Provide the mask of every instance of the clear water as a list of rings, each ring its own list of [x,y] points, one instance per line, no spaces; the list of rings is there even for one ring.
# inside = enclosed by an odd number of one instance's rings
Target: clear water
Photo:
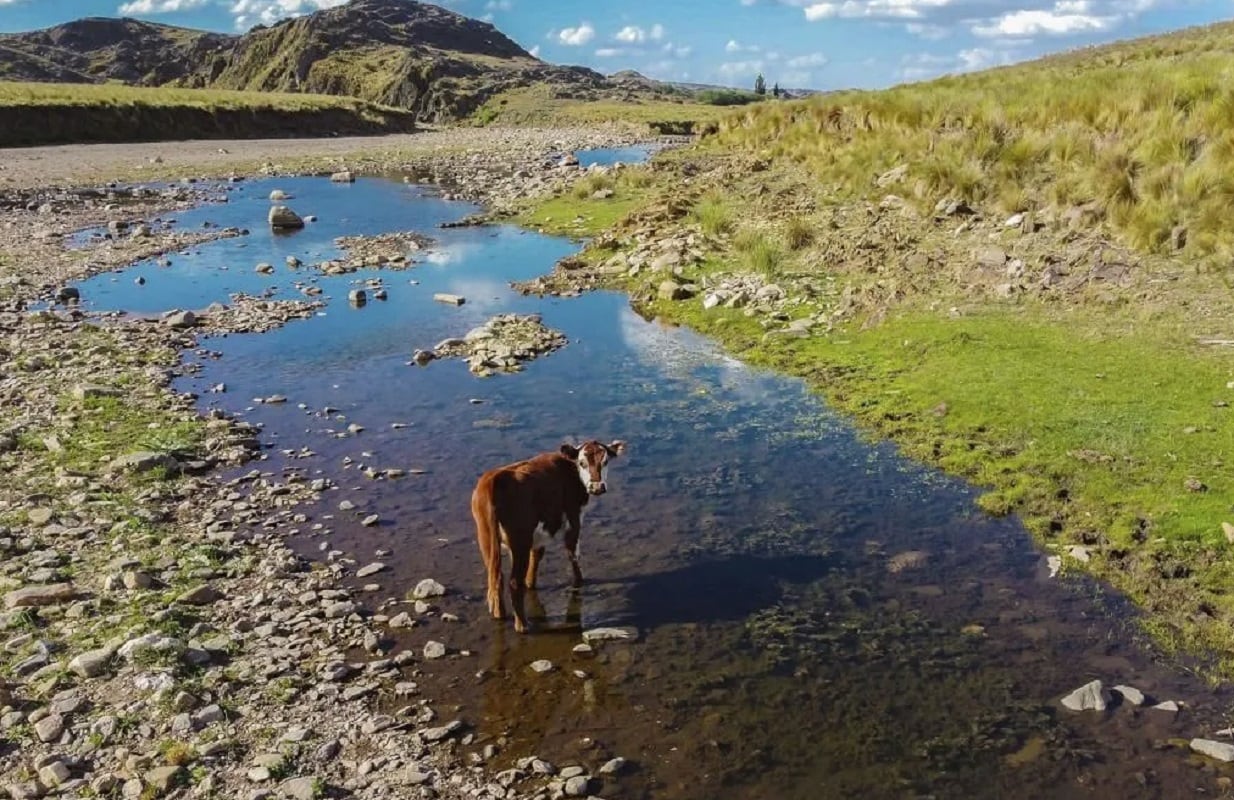
[[[617,163],[629,164],[640,164],[645,162],[651,157],[651,149],[644,146],[637,146],[633,147],[599,148],[576,151],[580,168],[586,168],[593,165],[611,166]]]
[[[252,182],[232,192],[230,201],[179,216],[185,227],[209,222],[251,228],[250,237],[208,244],[162,268],[149,264],[82,283],[84,302],[96,310],[160,311],[173,307],[200,308],[237,291],[294,296],[286,254],[310,262],[333,256],[333,236],[417,229],[440,240],[416,268],[319,279],[330,304],[322,315],[267,333],[210,340],[206,346],[223,353],[180,387],[195,390],[226,382],[227,394],[202,394],[202,404],[245,413],[275,446],[264,469],[330,477],[340,484],[310,516],[331,532],[295,545],[314,558],[323,539],[365,564],[386,549],[382,596],[400,596],[419,579],[433,576],[452,590],[442,607],[460,615],[461,623],[430,622],[398,640],[417,651],[430,637],[476,655],[422,665],[428,697],[455,705],[485,741],[508,736],[500,761],[531,754],[594,766],[619,753],[637,766],[598,792],[608,798],[1170,797],[1217,791],[1214,771],[1198,769],[1158,742],[1211,729],[1224,707],[1221,696],[1158,663],[1131,633],[1128,608],[1090,582],[1053,580],[1017,521],[981,516],[969,488],[863,440],[797,381],[750,369],[688,332],[643,319],[616,293],[596,293],[569,300],[520,297],[507,284],[543,273],[577,245],[510,227],[435,230],[436,224],[476,210],[395,181],[368,179],[347,186],[300,179]],[[482,576],[467,501],[479,472],[580,438],[626,439],[630,452],[613,465],[609,491],[585,517],[581,549],[588,586],[573,594],[563,553],[550,553],[541,572],[536,635],[521,637],[484,615]],[[505,311],[538,312],[571,343],[518,375],[476,379],[460,361],[408,367],[411,353]],[[1093,678],[1130,683],[1161,699],[1188,700],[1182,716],[1119,708],[1106,715],[1068,715],[1057,698]],[[321,218],[302,232],[276,237],[263,229],[272,188],[293,192],[292,208]],[[581,628],[629,624],[641,631],[637,643],[604,645],[594,660],[573,655]],[[346,305],[345,289],[370,277],[383,277],[391,298],[356,309]],[[359,473],[359,465],[424,471],[400,480],[374,481]],[[372,529],[336,509],[343,498],[384,521]],[[462,293],[468,301],[458,308],[433,302],[433,292]],[[542,657],[560,668],[542,677],[527,668]],[[315,457],[283,461],[278,450],[303,447]],[[251,400],[278,392],[288,404],[262,407]],[[276,264],[273,277],[252,272],[261,260]],[[365,427],[356,436],[336,437],[352,421]]]

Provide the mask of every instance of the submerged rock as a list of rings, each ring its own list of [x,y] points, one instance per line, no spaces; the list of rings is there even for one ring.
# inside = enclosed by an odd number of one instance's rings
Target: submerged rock
[[[1234,744],[1205,739],[1197,738],[1190,741],[1191,750],[1222,762],[1234,762]]]
[[[1072,711],[1082,711],[1091,710],[1100,712],[1106,710],[1110,702],[1110,695],[1100,680],[1095,680],[1079,688],[1062,698],[1061,702],[1063,706]]]

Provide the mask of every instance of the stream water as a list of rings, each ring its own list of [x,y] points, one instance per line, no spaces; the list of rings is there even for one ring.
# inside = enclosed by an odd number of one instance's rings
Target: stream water
[[[1017,520],[983,517],[968,486],[900,458],[891,446],[866,442],[798,381],[750,369],[693,334],[638,317],[621,294],[594,293],[573,299],[523,298],[507,282],[542,274],[578,244],[509,227],[436,229],[477,209],[396,180],[364,179],[346,186],[306,177],[220,187],[229,200],[178,215],[177,227],[240,226],[253,233],[172,255],[169,268],[149,262],[79,284],[87,308],[148,313],[226,302],[229,291],[295,298],[291,283],[310,274],[283,266],[289,254],[309,263],[336,255],[333,237],[415,229],[439,241],[410,271],[371,271],[317,280],[329,302],[323,313],[273,332],[211,339],[204,346],[222,353],[179,387],[262,425],[273,448],[262,468],[331,477],[340,486],[309,514],[331,533],[295,543],[304,554],[318,558],[323,539],[364,565],[385,549],[384,597],[431,576],[451,589],[442,605],[462,619],[414,629],[405,644],[418,649],[430,637],[474,655],[421,665],[438,682],[428,696],[457,706],[485,741],[507,737],[498,765],[527,754],[597,766],[610,754],[623,755],[633,767],[603,785],[604,798],[761,798],[1176,797],[1220,794],[1219,771],[1164,742],[1212,731],[1227,699],[1185,674],[1161,665],[1134,635],[1129,607],[1088,580],[1053,578]],[[467,501],[479,472],[580,438],[626,439],[630,450],[611,467],[610,490],[588,513],[580,542],[587,587],[571,593],[565,554],[550,551],[541,573],[536,634],[521,637],[484,614],[481,570]],[[571,344],[516,375],[477,379],[457,360],[409,367],[410,354],[506,311],[537,312]],[[1103,714],[1065,712],[1058,698],[1093,678],[1136,686],[1155,699],[1187,701],[1180,715],[1120,705]],[[292,235],[272,235],[263,223],[273,187],[292,193],[291,206],[321,220]],[[613,624],[637,628],[635,642],[603,644],[589,660],[571,653],[583,629]],[[378,277],[388,286],[389,300],[351,308],[345,294],[354,283]],[[374,481],[361,474],[360,465],[417,471],[403,479]],[[344,498],[383,521],[371,529],[336,507]],[[466,296],[460,308],[433,302],[435,291]],[[541,676],[527,666],[545,657],[558,668]],[[279,452],[308,447],[313,457],[287,460]],[[283,406],[253,403],[272,393],[289,398]],[[277,265],[273,276],[254,272],[258,261]],[[340,438],[351,422],[365,430]]]

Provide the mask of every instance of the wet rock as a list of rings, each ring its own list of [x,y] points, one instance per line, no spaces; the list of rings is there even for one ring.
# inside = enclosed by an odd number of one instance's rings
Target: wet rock
[[[276,205],[271,208],[268,215],[268,222],[271,228],[288,230],[303,228],[305,224],[304,220],[290,208],[284,205]]]
[[[444,586],[438,582],[430,578],[426,578],[418,582],[411,592],[412,599],[419,600],[435,597],[439,597],[445,594],[446,590]]]
[[[435,352],[431,350],[418,350],[413,353],[413,362],[420,366],[425,366],[429,363],[437,358],[437,356]]]
[[[1152,710],[1170,713],[1177,713],[1180,709],[1179,705],[1176,701],[1170,700],[1168,701],[1164,701],[1151,707]]]
[[[371,514],[364,517],[361,521],[362,526],[367,527],[372,527],[378,525],[380,521],[380,516],[376,514]]]
[[[887,571],[893,574],[922,568],[929,561],[929,554],[919,550],[911,550],[895,554],[887,561]]]
[[[66,305],[79,303],[81,299],[80,291],[75,287],[67,286],[61,288],[57,291],[55,299],[58,303]]]
[[[571,777],[567,779],[563,787],[566,795],[570,797],[583,797],[589,794],[590,777],[583,775]]]
[[[444,726],[430,728],[421,731],[420,734],[425,741],[430,742],[435,742],[440,741],[460,731],[463,727],[463,722],[456,720]]]
[[[374,562],[357,570],[356,577],[361,578],[367,577],[382,571],[386,568],[386,564],[379,562]]]
[[[330,177],[330,181],[336,183],[351,183],[355,182],[355,177],[354,173],[348,170],[333,173]]]
[[[268,199],[273,202],[279,202],[291,199],[292,196],[280,189],[276,189],[271,191]]]
[[[1191,739],[1190,745],[1191,749],[1196,752],[1222,762],[1234,762],[1234,744],[1199,738]]]
[[[552,671],[554,667],[553,663],[549,660],[545,659],[541,659],[532,662],[530,665],[531,670],[537,673],[546,673]]]
[[[349,290],[348,299],[352,305],[361,306],[367,304],[367,296],[365,291],[360,289]]]
[[[445,645],[439,642],[433,641],[428,641],[423,648],[423,654],[425,659],[433,660],[441,658],[445,656],[447,652]]]
[[[1100,712],[1105,710],[1109,704],[1110,696],[1100,680],[1095,680],[1079,688],[1062,698],[1061,703],[1067,709],[1078,712],[1091,710]]]
[[[435,293],[433,299],[437,302],[451,305],[460,306],[466,302],[464,296],[447,293]]]
[[[1123,697],[1124,701],[1133,706],[1142,706],[1145,702],[1145,695],[1139,690],[1134,687],[1123,685],[1118,685],[1113,687],[1113,691],[1119,694]]]
[[[11,609],[16,608],[49,606],[64,603],[75,599],[77,595],[75,587],[70,583],[55,583],[50,584],[24,587],[10,592],[5,595],[5,607]]]
[[[636,629],[629,627],[601,627],[587,630],[583,632],[583,639],[588,643],[592,643],[601,641],[624,640],[629,640],[636,639],[638,634]]]
[[[623,771],[627,763],[625,758],[617,757],[610,760],[600,767],[599,772],[602,775],[614,775]]]

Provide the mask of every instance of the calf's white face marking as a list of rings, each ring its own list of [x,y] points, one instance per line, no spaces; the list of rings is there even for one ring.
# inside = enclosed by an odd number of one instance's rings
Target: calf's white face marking
[[[598,495],[606,493],[605,473],[608,465],[608,453],[601,445],[589,443],[579,450],[576,462],[580,480],[589,494]]]

